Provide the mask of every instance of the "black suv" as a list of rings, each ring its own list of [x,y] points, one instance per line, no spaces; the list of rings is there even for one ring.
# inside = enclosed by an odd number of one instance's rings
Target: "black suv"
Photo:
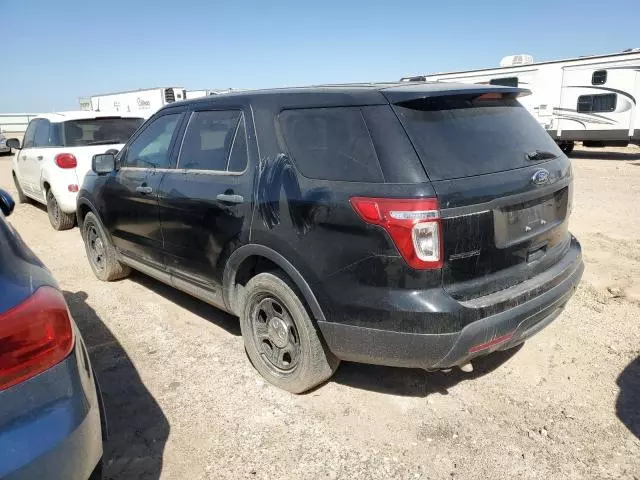
[[[178,103],[162,108],[143,125],[117,155],[97,155],[78,197],[77,215],[90,263],[97,277],[106,281],[123,278],[132,267],[240,317],[245,347],[254,366],[267,380],[291,392],[303,392],[328,379],[342,360],[431,369],[465,366],[476,356],[513,347],[549,324],[563,309],[584,272],[580,244],[567,230],[572,198],[571,163],[516,98],[529,92],[517,88],[471,85],[414,83],[334,86],[240,92]]]

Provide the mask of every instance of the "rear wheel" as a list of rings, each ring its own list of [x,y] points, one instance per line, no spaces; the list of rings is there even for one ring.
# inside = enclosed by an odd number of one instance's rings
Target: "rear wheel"
[[[339,360],[326,348],[295,287],[285,275],[278,271],[257,274],[246,284],[244,308],[240,319],[242,333],[247,353],[253,365],[264,378],[278,387],[293,393],[302,393],[320,384],[332,376],[339,364]]]
[[[85,244],[87,257],[94,273],[98,279],[105,281],[112,281],[124,278],[129,275],[130,271],[129,267],[121,263],[117,258],[117,254],[115,249],[109,240],[101,224],[97,218],[93,213],[88,213],[85,218],[82,224],[82,234]]]
[[[13,172],[13,179],[15,187],[17,191],[18,204],[19,203],[28,203],[29,201],[28,197],[25,195],[20,185],[16,175]]]
[[[47,202],[47,209],[50,222],[53,228],[58,231],[71,229],[75,223],[75,215],[66,213],[61,210],[57,201],[51,190],[49,189],[46,196]]]

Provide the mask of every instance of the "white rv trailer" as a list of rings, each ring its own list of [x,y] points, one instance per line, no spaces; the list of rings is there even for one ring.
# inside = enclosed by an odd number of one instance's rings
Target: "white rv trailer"
[[[640,144],[640,109],[637,103],[640,99],[640,49],[631,49],[620,53],[535,63],[529,55],[517,55],[505,57],[497,68],[429,74],[413,77],[404,77],[401,81],[439,81],[517,86],[531,90],[533,95],[523,97],[519,100],[538,120],[566,153],[570,153],[575,141],[581,141],[586,146],[625,146],[631,143]]]
[[[167,104],[186,99],[186,91],[181,87],[164,87],[160,88],[145,89],[112,93],[80,98],[80,106],[81,110],[135,113],[147,118],[157,111],[158,109]]]

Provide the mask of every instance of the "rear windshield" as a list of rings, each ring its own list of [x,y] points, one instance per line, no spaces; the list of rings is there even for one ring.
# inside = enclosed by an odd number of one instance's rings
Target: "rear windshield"
[[[62,140],[61,144],[68,147],[113,144],[120,144],[125,143],[129,138],[144,121],[142,118],[134,118],[106,117],[105,118],[87,119],[68,121],[61,123],[60,135]]]
[[[515,98],[492,93],[478,96],[465,95],[424,99],[406,102],[393,106],[410,137],[431,180],[443,180],[498,172],[523,167],[558,156],[562,154],[556,144],[539,124]]]

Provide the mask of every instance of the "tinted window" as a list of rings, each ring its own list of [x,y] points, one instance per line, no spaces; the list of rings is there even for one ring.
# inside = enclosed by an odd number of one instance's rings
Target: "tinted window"
[[[539,150],[551,154],[544,157],[563,155],[547,133],[515,98],[484,94],[486,95],[459,95],[406,102],[394,107],[417,149],[420,158],[431,180],[443,180],[503,171],[531,165],[532,161],[528,159],[527,153]]]
[[[34,146],[34,140],[37,122],[37,119],[31,121],[28,126],[26,130],[24,135],[22,148],[30,148]]]
[[[577,111],[582,113],[597,112],[611,112],[615,111],[617,98],[616,94],[601,94],[599,95],[585,95],[578,97],[577,107]]]
[[[157,118],[151,122],[129,146],[122,165],[132,167],[147,167],[168,168],[170,165],[170,154],[169,150],[174,133],[182,114],[177,113],[162,116]]]
[[[492,85],[497,85],[514,87],[518,87],[518,77],[508,77],[506,78],[501,78],[491,79],[489,83]]]
[[[64,146],[82,146],[108,144],[116,144],[125,143],[143,122],[143,118],[135,118],[105,117],[104,118],[86,119],[63,122],[62,129]]]
[[[606,83],[607,79],[607,71],[605,70],[598,70],[600,71],[595,71],[592,75],[592,84],[595,85],[601,85]]]
[[[231,152],[227,169],[232,172],[241,172],[245,170],[248,159],[246,132],[244,117],[241,117],[237,129]]]
[[[38,119],[34,121],[36,125],[35,129],[34,144],[35,147],[47,147],[51,145],[50,138],[50,121],[43,119]]]
[[[229,162],[230,153],[242,113],[238,111],[200,111],[192,114],[184,138],[178,163],[178,168],[218,171],[225,171]]]
[[[383,177],[373,144],[362,114],[359,108],[319,108],[315,109],[287,110],[280,115],[280,120],[289,152],[301,173],[307,177],[319,179],[370,182],[383,182]]]

